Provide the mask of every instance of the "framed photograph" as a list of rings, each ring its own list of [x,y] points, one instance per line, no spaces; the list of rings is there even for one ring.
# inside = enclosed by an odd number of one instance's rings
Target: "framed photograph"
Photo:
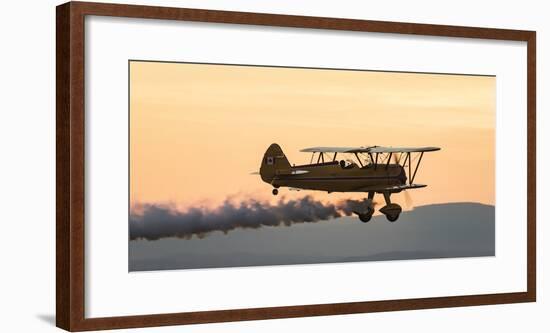
[[[203,323],[526,302],[536,301],[535,150],[536,32],[527,31],[129,5],[71,2],[57,6],[57,326],[73,331]]]

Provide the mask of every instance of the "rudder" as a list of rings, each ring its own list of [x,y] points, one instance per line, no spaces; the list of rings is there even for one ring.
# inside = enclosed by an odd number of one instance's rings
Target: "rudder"
[[[291,165],[279,145],[273,142],[266,151],[263,157],[262,163],[260,169],[260,173],[261,177],[264,182],[271,183],[272,180],[276,173],[276,170],[290,169]]]

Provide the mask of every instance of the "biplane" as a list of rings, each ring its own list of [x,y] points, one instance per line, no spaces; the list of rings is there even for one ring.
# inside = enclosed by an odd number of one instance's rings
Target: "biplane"
[[[412,189],[424,188],[428,185],[415,184],[414,181],[424,153],[441,150],[437,147],[426,147],[408,148],[374,146],[362,147],[315,147],[302,149],[301,152],[312,153],[310,163],[301,165],[291,165],[279,145],[274,143],[265,152],[259,172],[262,180],[273,187],[272,194],[277,195],[280,187],[287,187],[294,190],[314,190],[330,192],[364,192],[368,194],[366,208],[354,211],[362,222],[369,222],[374,212],[373,200],[376,193],[383,195],[386,205],[379,210],[389,221],[393,222],[397,220],[402,210],[401,206],[391,202],[390,198],[392,194]]]

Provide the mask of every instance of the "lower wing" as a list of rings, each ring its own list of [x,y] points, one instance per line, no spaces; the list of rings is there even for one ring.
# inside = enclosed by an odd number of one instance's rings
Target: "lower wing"
[[[386,191],[393,192],[398,192],[404,190],[422,188],[426,187],[428,185],[422,184],[407,184],[403,185],[397,185],[381,186],[379,185],[363,187],[356,189],[355,192],[371,192],[369,191],[382,192]]]

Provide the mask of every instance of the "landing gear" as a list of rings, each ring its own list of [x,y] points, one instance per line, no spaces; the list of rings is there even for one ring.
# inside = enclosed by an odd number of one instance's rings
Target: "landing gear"
[[[370,208],[369,209],[366,213],[359,213],[355,212],[358,216],[361,222],[366,223],[370,221],[374,212],[374,209]]]
[[[367,209],[366,212],[362,213],[355,211],[353,213],[357,214],[361,222],[366,223],[370,221],[374,212],[373,201],[374,196],[374,192],[369,192],[368,199]]]
[[[398,219],[402,209],[400,205],[393,203],[391,203],[390,198],[390,193],[388,192],[384,192],[384,197],[386,204],[386,206],[382,207],[379,211],[385,215],[387,220],[391,222],[395,222]]]
[[[277,195],[278,193],[278,189],[276,188],[275,187],[272,191],[273,196],[274,195]]]
[[[386,216],[387,220],[390,222],[395,222],[399,217],[400,213],[394,215],[390,215]]]
[[[399,217],[402,210],[401,206],[390,201],[390,192],[383,192],[386,205],[379,210],[381,213],[385,215],[387,220],[391,222],[395,222]],[[366,211],[353,211],[358,217],[360,221],[366,223],[370,221],[373,215],[374,211],[373,199],[374,199],[375,192],[369,192],[368,195],[367,206]]]

